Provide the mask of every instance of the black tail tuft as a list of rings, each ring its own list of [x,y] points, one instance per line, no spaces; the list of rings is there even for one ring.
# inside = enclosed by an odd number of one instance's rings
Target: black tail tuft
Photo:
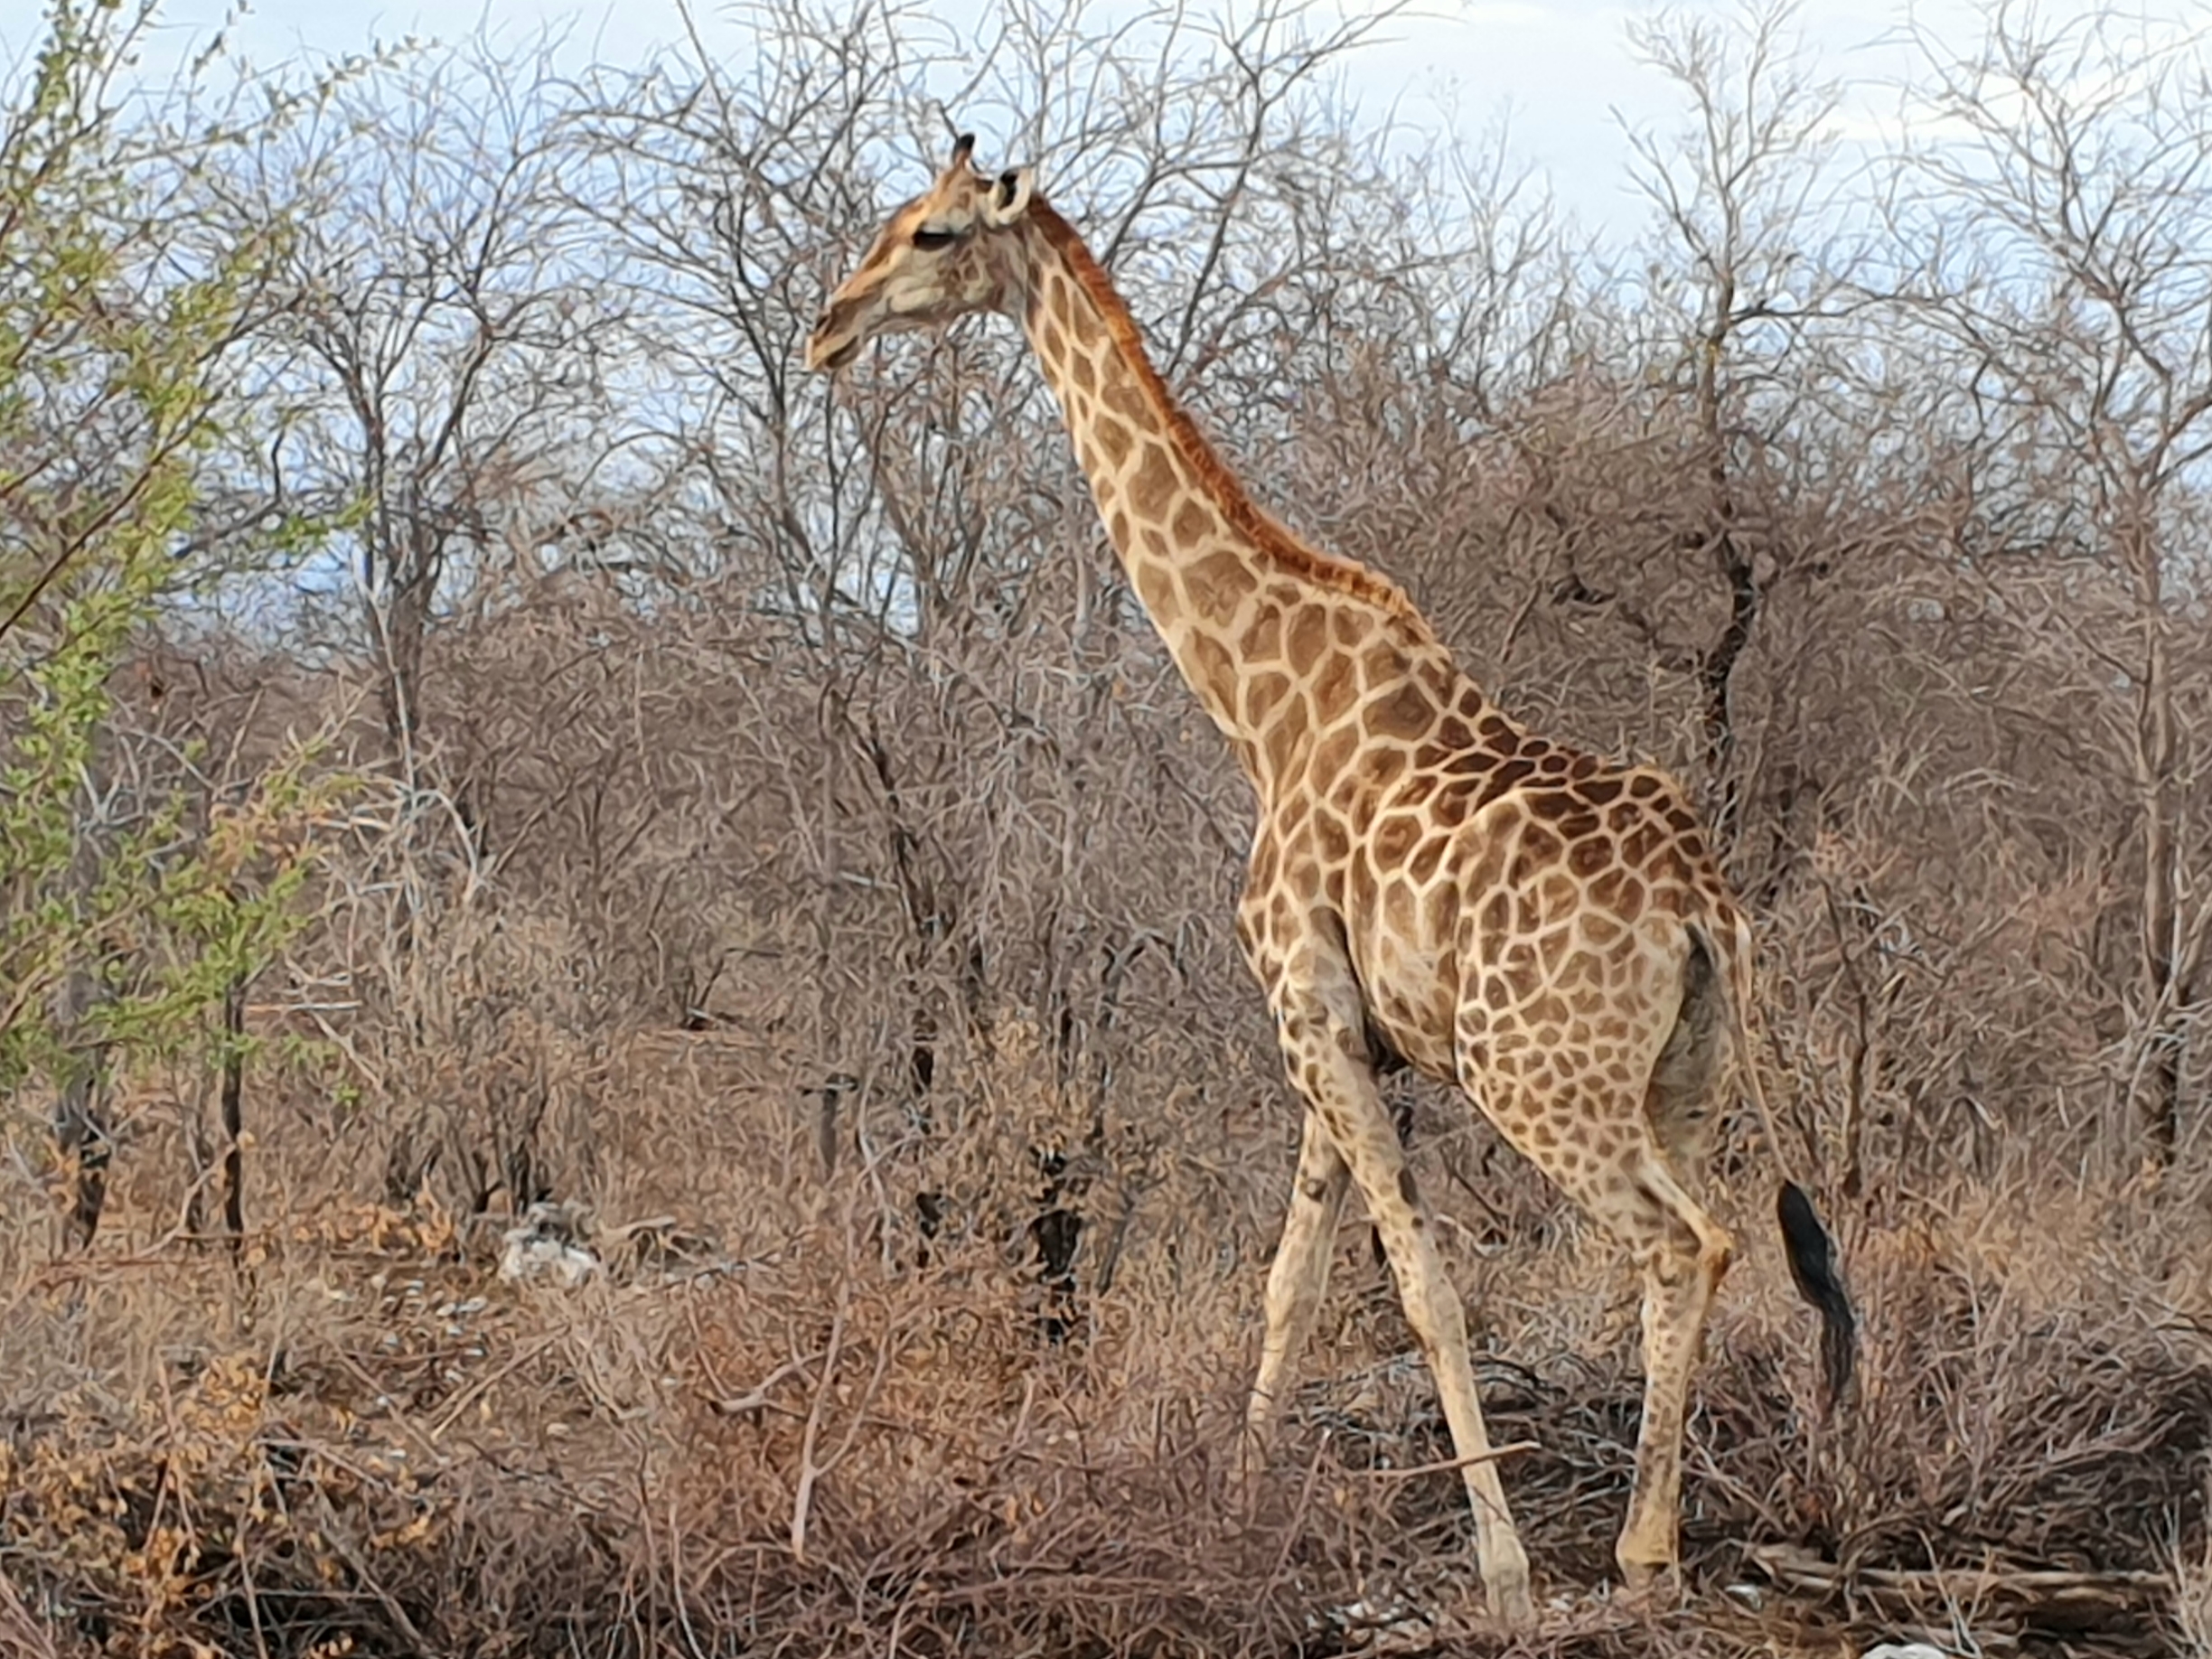
[[[1840,1404],[1855,1369],[1856,1317],[1837,1269],[1833,1242],[1804,1192],[1793,1182],[1785,1182],[1777,1198],[1776,1212],[1793,1278],[1802,1297],[1819,1312],[1823,1321],[1822,1356],[1829,1405]]]

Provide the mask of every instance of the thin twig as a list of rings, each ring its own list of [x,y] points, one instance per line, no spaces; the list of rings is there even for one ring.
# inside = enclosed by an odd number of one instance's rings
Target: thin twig
[[[807,1527],[812,1492],[821,1471],[815,1457],[825,1407],[834,1379],[850,1303],[850,1276],[846,1274],[839,1277],[836,1307],[823,1356],[823,1365],[802,1434],[800,1474],[793,1499],[790,1542],[793,1557],[804,1561]]]
[[[1365,1477],[1378,1479],[1407,1479],[1433,1474],[1449,1472],[1496,1460],[1512,1455],[1542,1449],[1541,1444],[1532,1439],[1510,1443],[1463,1457],[1402,1468],[1373,1468],[1353,1471]]]
[[[758,1384],[745,1394],[708,1401],[709,1409],[720,1415],[729,1416],[745,1415],[764,1410],[770,1404],[769,1392],[781,1383],[802,1373],[813,1364],[829,1356],[830,1350],[823,1350],[789,1362],[773,1371]]]

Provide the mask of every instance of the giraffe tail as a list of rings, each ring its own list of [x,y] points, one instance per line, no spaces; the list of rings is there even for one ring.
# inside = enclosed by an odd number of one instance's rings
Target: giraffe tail
[[[1829,1408],[1842,1402],[1856,1369],[1857,1316],[1842,1278],[1836,1244],[1803,1186],[1786,1174],[1776,1200],[1776,1216],[1793,1279],[1803,1299],[1819,1314],[1822,1323],[1822,1369]],[[1787,1167],[1776,1120],[1762,1083],[1753,1041],[1755,1000],[1755,944],[1748,918],[1739,910],[1732,918],[1734,937],[1724,952],[1730,1013],[1729,1024],[1740,1073],[1776,1158]]]
[[[1777,1215],[1793,1278],[1802,1298],[1821,1315],[1823,1373],[1830,1406],[1841,1402],[1852,1379],[1856,1363],[1857,1317],[1839,1270],[1833,1242],[1804,1191],[1795,1181],[1785,1179],[1777,1197]]]

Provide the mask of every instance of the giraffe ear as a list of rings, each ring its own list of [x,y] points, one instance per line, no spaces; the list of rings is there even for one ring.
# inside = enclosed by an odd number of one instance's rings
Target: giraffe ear
[[[1032,199],[1034,188],[1034,169],[1026,166],[1003,172],[989,187],[981,214],[985,223],[994,228],[1002,228],[1017,220],[1026,211]]]

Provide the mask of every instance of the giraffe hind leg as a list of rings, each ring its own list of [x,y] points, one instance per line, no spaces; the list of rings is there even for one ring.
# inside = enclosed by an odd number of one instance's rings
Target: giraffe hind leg
[[[1635,1249],[1645,1281],[1642,1314],[1645,1384],[1634,1486],[1616,1552],[1626,1582],[1634,1590],[1678,1568],[1682,1455],[1690,1390],[1701,1358],[1704,1330],[1711,1302],[1734,1253],[1733,1239],[1682,1187],[1657,1148],[1651,1148],[1629,1179],[1638,1200],[1633,1228],[1646,1236]]]
[[[1733,1238],[1684,1189],[1662,1143],[1651,1091],[1585,1071],[1540,1088],[1515,1078],[1470,1077],[1467,1087],[1508,1139],[1624,1249],[1642,1274],[1645,1387],[1634,1486],[1616,1553],[1627,1585],[1640,1590],[1677,1566],[1682,1432],[1710,1305],[1734,1252]]]

